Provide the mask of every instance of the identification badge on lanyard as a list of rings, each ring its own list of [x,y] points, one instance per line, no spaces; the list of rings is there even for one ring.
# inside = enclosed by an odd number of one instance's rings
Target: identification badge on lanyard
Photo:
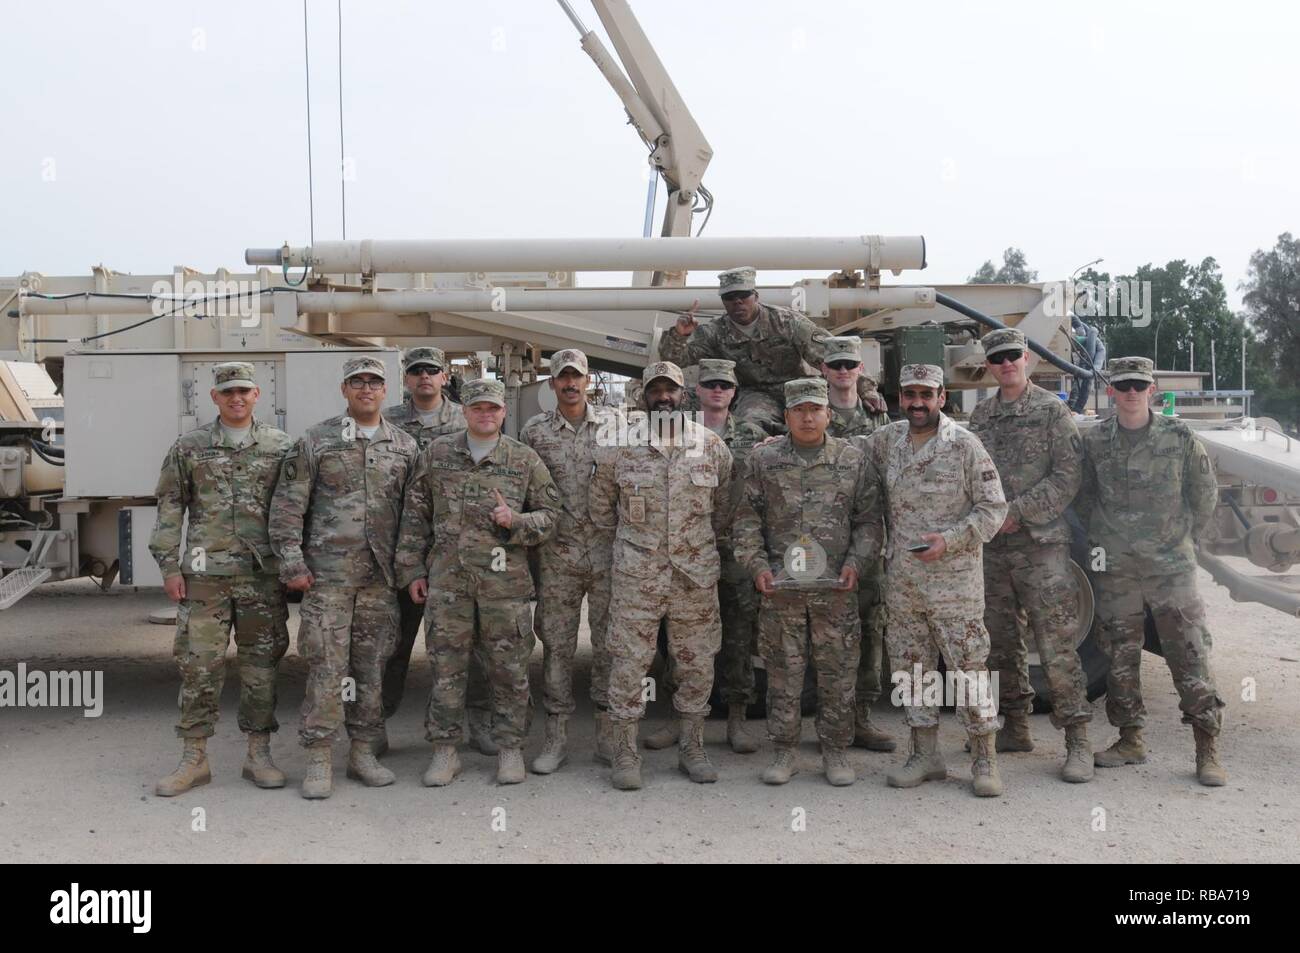
[[[640,523],[644,522],[646,518],[646,497],[639,495],[634,495],[629,497],[629,519],[631,522]]]

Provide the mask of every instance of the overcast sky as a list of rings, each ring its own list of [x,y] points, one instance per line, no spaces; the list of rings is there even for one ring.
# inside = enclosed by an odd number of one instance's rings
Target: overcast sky
[[[1177,258],[1217,257],[1235,307],[1250,253],[1300,228],[1300,5],[1287,3],[931,3],[633,0],[633,8],[715,151],[705,182],[718,201],[706,234],[716,236],[924,234],[931,267],[900,279],[913,283],[959,282],[1007,246],[1021,246],[1042,279],[1061,278],[1096,256],[1112,274]],[[175,265],[241,270],[244,247],[309,242],[302,2],[5,2],[6,74],[0,89],[4,226],[0,231],[0,273],[86,274],[99,261],[119,271],[168,272]],[[639,236],[645,203],[645,150],[557,4],[544,0],[406,2],[343,0],[344,131],[357,178],[348,184],[347,225],[350,238]],[[340,237],[338,37],[335,0],[309,0],[316,237]],[[601,29],[589,2],[572,0],[588,28]]]

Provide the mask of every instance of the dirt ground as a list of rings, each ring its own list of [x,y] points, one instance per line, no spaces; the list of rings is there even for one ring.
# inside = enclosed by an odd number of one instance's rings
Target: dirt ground
[[[1229,786],[1208,790],[1194,782],[1192,732],[1180,724],[1176,697],[1162,659],[1147,654],[1144,668],[1152,757],[1146,765],[1101,771],[1089,785],[1067,785],[1056,779],[1064,742],[1044,715],[1032,719],[1037,750],[1000,759],[1007,793],[999,799],[974,799],[960,729],[946,714],[940,738],[949,762],[949,780],[905,792],[886,788],[884,773],[906,755],[851,752],[861,780],[850,788],[832,788],[823,780],[811,718],[805,722],[800,775],[783,788],[765,787],[758,776],[769,754],[734,755],[724,746],[724,721],[710,720],[706,737],[722,778],[714,785],[693,785],[677,771],[675,751],[645,752],[646,787],[640,792],[613,791],[605,769],[591,761],[592,723],[589,703],[573,719],[570,763],[557,774],[503,789],[492,783],[495,760],[465,752],[466,771],[450,788],[434,790],[419,785],[429,754],[421,722],[431,679],[422,646],[417,648],[405,704],[389,726],[394,749],[384,760],[399,776],[394,786],[371,790],[342,777],[343,743],[336,750],[336,794],[326,802],[305,802],[296,791],[306,763],[295,733],[305,669],[292,647],[283,665],[276,758],[292,779],[286,790],[260,791],[238,777],[244,746],[235,722],[237,684],[232,663],[211,753],[214,782],[172,800],[152,796],[153,782],[173,768],[181,748],[172,731],[179,680],[171,656],[172,629],[145,620],[166,602],[159,590],[101,592],[85,581],[46,586],[0,616],[0,668],[103,670],[105,704],[101,718],[85,718],[79,709],[0,708],[0,859],[19,862],[502,861],[891,861],[1294,862],[1300,858],[1300,622],[1261,606],[1236,604],[1202,572],[1220,691],[1228,702],[1224,740]],[[878,719],[903,740],[902,716],[884,698]],[[1106,745],[1114,736],[1099,699],[1091,736]],[[585,696],[590,657],[584,640],[579,659],[580,698]],[[651,705],[649,721],[666,717],[663,700]],[[1246,679],[1254,679],[1256,701],[1242,700]],[[541,744],[538,717],[526,756]],[[538,685],[540,646],[532,675]]]

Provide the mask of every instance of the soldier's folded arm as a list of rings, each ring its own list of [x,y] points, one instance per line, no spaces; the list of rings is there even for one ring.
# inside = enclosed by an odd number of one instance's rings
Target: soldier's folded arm
[[[962,521],[942,533],[949,555],[968,551],[990,541],[1004,522],[1008,509],[995,464],[978,440],[972,440],[964,444],[965,463],[964,468],[968,492],[972,500],[972,509]]]
[[[1217,478],[1212,462],[1204,445],[1194,434],[1188,434],[1188,447],[1184,457],[1183,494],[1192,516],[1192,537],[1197,540],[1206,536],[1214,528],[1214,515],[1218,500]]]
[[[523,513],[514,516],[507,541],[510,545],[536,546],[546,541],[554,532],[561,504],[560,492],[544,463],[534,454],[528,477]]]
[[[149,549],[159,568],[164,579],[182,574],[180,563],[180,550],[184,514],[189,502],[189,475],[178,447],[175,443],[164,458],[155,492],[157,502],[156,521],[150,538]]]
[[[400,588],[407,589],[413,581],[426,577],[428,555],[434,541],[430,501],[432,497],[430,470],[427,466],[428,449],[420,455],[415,473],[408,482],[404,496],[394,561],[396,580]]]
[[[302,550],[305,515],[309,508],[316,475],[316,458],[309,444],[301,437],[281,462],[281,472],[272,496],[268,517],[268,533],[272,550],[281,561],[280,578],[282,582],[288,582],[309,573]]]
[[[1082,450],[1076,425],[1064,404],[1058,404],[1060,408],[1049,432],[1050,471],[1039,481],[1008,504],[1008,516],[1020,523],[1030,525],[1044,525],[1059,519],[1078,493],[1082,479]]]

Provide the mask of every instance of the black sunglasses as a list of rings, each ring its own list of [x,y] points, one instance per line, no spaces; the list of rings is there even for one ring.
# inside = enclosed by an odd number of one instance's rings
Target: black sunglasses
[[[407,373],[413,376],[421,376],[426,374],[430,376],[435,376],[441,372],[442,368],[431,365],[418,365],[414,367],[408,368]]]
[[[827,362],[827,366],[832,369],[838,371],[845,371],[859,367],[861,363],[860,361],[840,360]]]
[[[728,302],[740,300],[747,298],[755,292],[748,291],[735,291],[725,293],[720,296],[724,302]]]
[[[715,390],[727,390],[734,389],[735,385],[728,381],[721,380],[700,381],[700,386],[706,389]]]
[[[987,357],[988,362],[994,364],[1001,364],[1018,360],[1024,355],[1024,351],[1019,349],[1009,349],[994,354]]]
[[[1113,383],[1114,389],[1122,392],[1145,391],[1151,386],[1150,383],[1142,380],[1129,379]]]

